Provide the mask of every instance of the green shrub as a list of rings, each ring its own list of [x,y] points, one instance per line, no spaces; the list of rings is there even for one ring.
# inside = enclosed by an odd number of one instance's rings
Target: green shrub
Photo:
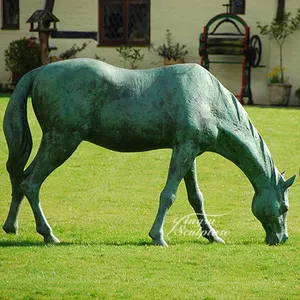
[[[14,89],[12,85],[10,84],[0,83],[0,93],[6,93],[4,94],[11,93],[12,93]]]
[[[36,42],[32,42],[32,40],[24,37],[24,38],[10,42],[9,47],[5,51],[5,62],[6,70],[24,75],[27,72],[31,70],[40,66],[41,64],[41,51],[40,46]]]

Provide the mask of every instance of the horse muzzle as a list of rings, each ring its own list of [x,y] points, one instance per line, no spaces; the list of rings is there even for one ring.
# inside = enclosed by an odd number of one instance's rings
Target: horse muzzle
[[[273,245],[277,245],[281,243],[282,243],[282,244],[286,242],[288,238],[288,234],[286,233],[282,234],[274,234],[270,235],[272,234],[266,236],[266,243],[271,246]]]

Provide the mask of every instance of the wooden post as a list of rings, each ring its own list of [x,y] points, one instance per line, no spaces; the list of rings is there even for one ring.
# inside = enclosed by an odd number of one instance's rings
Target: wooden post
[[[41,49],[41,55],[42,65],[46,65],[48,62],[47,58],[48,60],[49,48],[49,32],[43,32],[39,31],[39,38]]]
[[[278,0],[277,6],[277,10],[276,19],[280,22],[282,22],[284,17],[285,11],[285,0]]]
[[[48,32],[39,32],[39,37],[41,49],[41,53],[42,65],[46,65],[48,63],[49,47],[49,39],[50,33]],[[45,0],[45,2],[44,9],[47,10],[52,13],[54,5],[55,0]],[[44,23],[45,28],[49,28],[50,24],[48,25]]]
[[[47,10],[52,13],[54,5],[55,0],[45,0],[45,2],[44,9]]]

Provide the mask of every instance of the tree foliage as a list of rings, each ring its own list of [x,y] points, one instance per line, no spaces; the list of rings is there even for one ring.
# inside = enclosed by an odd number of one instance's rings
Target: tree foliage
[[[285,80],[284,78],[283,57],[283,46],[286,39],[288,37],[300,28],[300,7],[297,11],[295,18],[291,16],[293,15],[290,12],[283,15],[283,20],[275,18],[273,19],[270,25],[261,25],[260,22],[257,22],[257,27],[259,28],[262,35],[268,35],[270,38],[275,40],[279,47],[280,53],[280,64],[281,74],[280,79],[283,84]]]

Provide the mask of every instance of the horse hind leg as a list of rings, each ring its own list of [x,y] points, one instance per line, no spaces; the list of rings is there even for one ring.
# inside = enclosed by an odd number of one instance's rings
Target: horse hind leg
[[[195,212],[199,221],[202,231],[202,236],[206,238],[211,242],[224,243],[224,241],[219,237],[214,229],[210,224],[205,213],[204,208],[204,201],[203,196],[198,186],[197,180],[196,169],[196,161],[194,161],[193,166],[189,169],[184,178],[189,201]]]
[[[35,160],[33,160],[30,165],[26,170],[20,178],[20,176],[16,178],[12,175],[9,177],[11,177],[12,199],[10,206],[8,215],[6,220],[2,228],[6,233],[11,234],[17,234],[18,232],[18,216],[20,208],[21,203],[24,197],[24,193],[21,187],[21,183],[27,178],[33,168],[34,164],[35,164]]]
[[[20,209],[21,203],[24,197],[24,193],[21,187],[21,183],[27,178],[33,168],[34,164],[35,164],[35,160],[33,160],[30,165],[23,174],[22,179],[18,178],[16,181],[13,177],[11,177],[12,199],[9,210],[7,218],[2,228],[7,233],[12,233],[17,234],[18,232],[18,217]]]
[[[11,193],[12,198],[7,218],[2,228],[6,233],[13,234],[17,234],[18,230],[18,216],[21,203],[24,197],[23,189],[22,191],[21,184],[24,179],[26,175],[25,175],[23,170],[30,155],[32,147],[32,141],[31,136],[27,136],[27,140],[23,141],[23,146],[21,150],[20,148],[20,153],[13,159],[9,158],[7,162],[7,169],[9,173],[10,177],[11,184],[12,194]],[[9,149],[9,151],[13,151],[16,149]]]
[[[12,199],[10,206],[9,212],[6,220],[2,228],[6,233],[13,234],[17,234],[18,232],[18,216],[20,208],[21,203],[24,197],[24,193],[21,187],[21,183],[27,178],[33,168],[35,161],[35,159],[26,170],[27,171],[23,172],[23,176],[21,177],[16,178],[13,176],[11,176]]]
[[[21,203],[24,197],[24,193],[21,187],[21,183],[27,178],[33,168],[35,161],[34,159],[26,170],[21,177],[15,178],[15,177],[11,175],[12,200],[10,206],[8,215],[6,220],[2,228],[6,233],[13,234],[17,234],[18,232],[18,216],[20,208]]]
[[[12,194],[12,200],[10,206],[9,212],[6,220],[3,226],[3,230],[7,233],[12,234],[17,234],[18,230],[18,216],[21,203],[24,196],[23,190],[22,190],[20,185],[22,181],[23,180],[11,180]]]
[[[53,171],[69,158],[79,145],[81,141],[80,137],[77,134],[59,133],[53,131],[44,134],[37,154],[32,163],[25,172],[27,178],[20,184],[25,195],[28,199],[35,218],[37,232],[41,234],[44,238],[45,243],[56,243],[60,241],[55,237],[49,224],[41,208],[39,196],[41,186],[44,181],[50,174]]]

